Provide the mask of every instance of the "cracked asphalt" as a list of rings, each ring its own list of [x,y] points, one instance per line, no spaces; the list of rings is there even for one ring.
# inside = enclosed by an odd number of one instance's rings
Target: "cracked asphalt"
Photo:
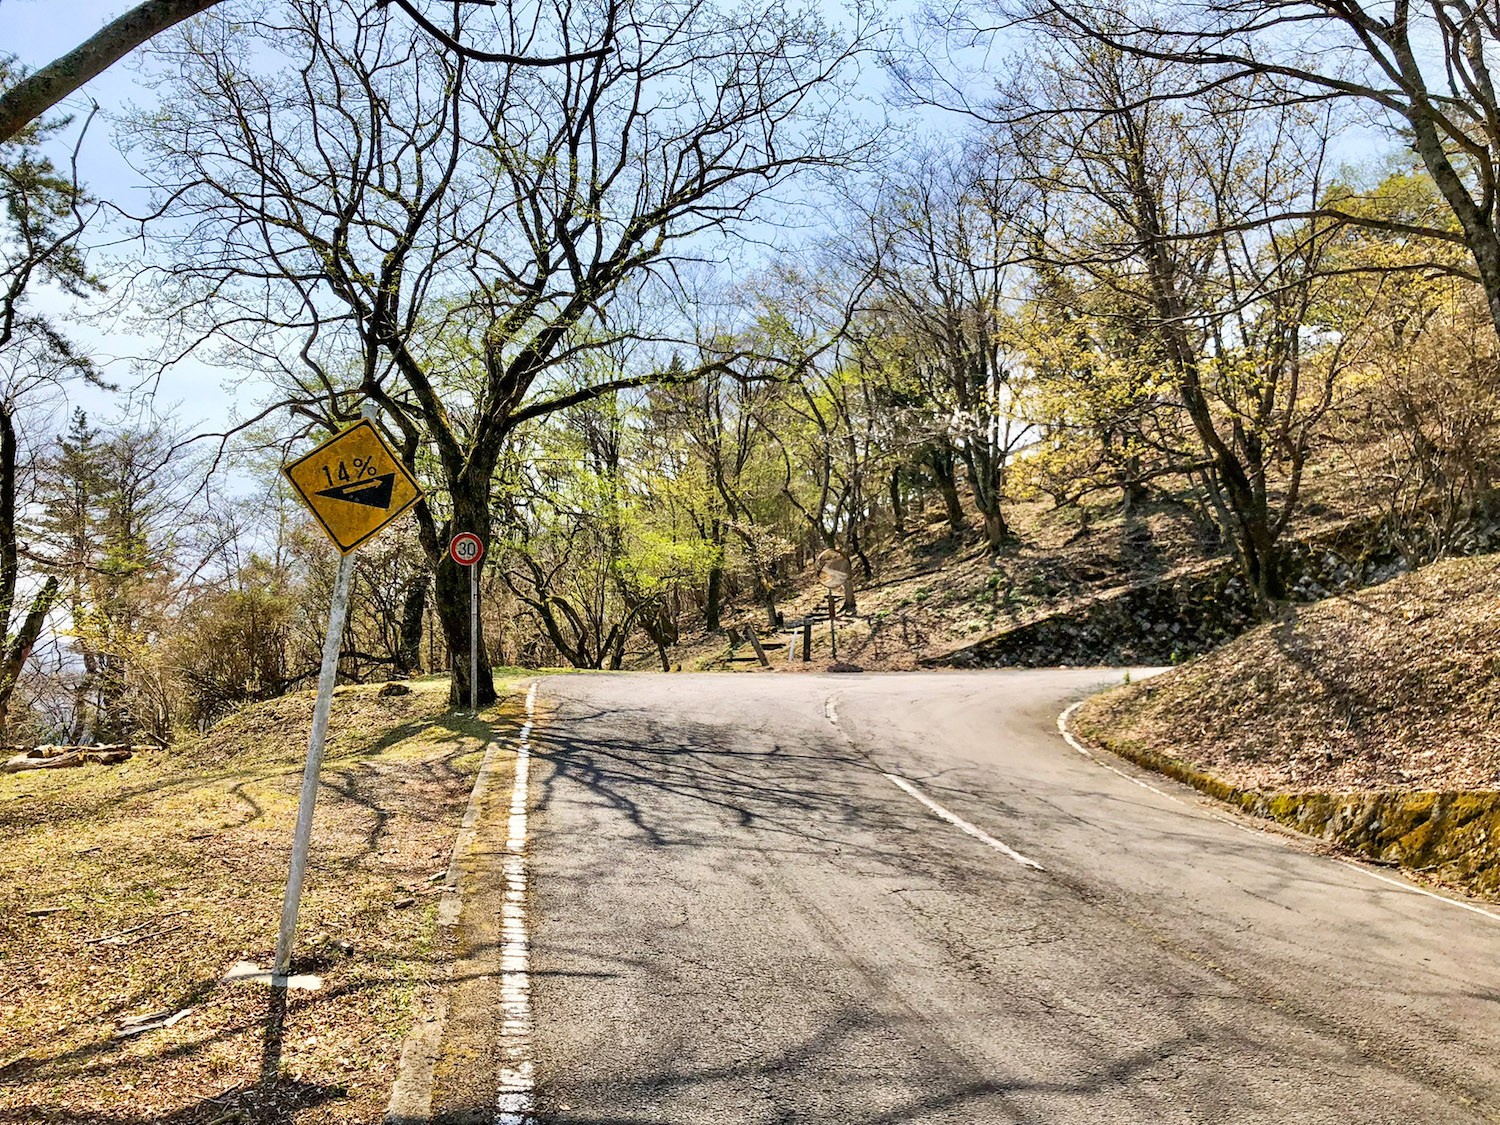
[[[766,1123],[1471,1122],[1500,1120],[1500,924],[1226,811],[1176,784],[1112,760],[1120,774],[1078,754],[1057,733],[1059,711],[1118,672],[1050,670],[878,675],[584,675],[543,680],[533,741],[529,901],[537,1120],[560,1125]],[[482,1066],[448,1092],[449,1120],[481,1120],[490,1094]],[[992,842],[941,818],[886,775],[898,777]]]

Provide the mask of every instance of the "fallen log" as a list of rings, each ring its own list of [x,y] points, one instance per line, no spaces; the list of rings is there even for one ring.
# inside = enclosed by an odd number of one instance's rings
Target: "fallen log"
[[[11,773],[33,770],[72,768],[90,764],[112,765],[133,757],[132,749],[107,747],[109,748],[70,748],[55,754],[39,754],[34,751],[13,756],[6,761],[0,772]],[[40,750],[53,750],[58,748],[41,746]]]
[[[76,751],[53,757],[34,757],[24,754],[13,757],[6,762],[2,772],[11,773],[33,770],[41,770],[80,767],[85,764],[85,754]]]
[[[134,755],[130,749],[110,749],[106,750],[86,752],[84,756],[88,761],[98,764],[114,764],[129,759]]]

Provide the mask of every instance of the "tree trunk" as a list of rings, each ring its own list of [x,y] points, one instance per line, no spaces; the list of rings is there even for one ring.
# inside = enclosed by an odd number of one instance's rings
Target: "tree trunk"
[[[42,628],[56,598],[59,586],[56,577],[49,577],[32,602],[19,631],[11,639],[0,662],[0,741],[8,736],[9,705],[20,674],[40,634]]]
[[[16,518],[16,491],[18,446],[13,414],[7,403],[0,402],[0,647],[0,714],[0,740],[6,736],[10,702],[21,672],[39,636],[59,592],[59,582],[55,576],[48,578],[32,600],[15,633],[7,637],[14,613],[20,572]]]
[[[714,632],[720,630],[723,592],[724,570],[721,562],[723,542],[723,530],[721,521],[714,521],[711,533],[711,542],[718,553],[718,557],[712,566],[708,574],[704,615],[705,631]]]
[[[770,576],[757,574],[757,580],[759,584],[762,603],[766,611],[766,619],[768,627],[773,630],[779,628],[781,623],[781,616],[777,609],[774,583]]]
[[[471,619],[470,568],[459,566],[447,553],[447,540],[439,536],[440,557],[434,560],[434,603],[450,659],[452,673],[450,704],[455,707],[469,706],[470,698],[470,625]],[[449,489],[455,511],[448,525],[449,536],[466,530],[478,535],[485,546],[485,555],[479,566],[490,559],[489,474],[478,470],[470,463],[475,476],[466,476]],[[484,642],[481,612],[478,661],[478,707],[485,707],[498,699]]]
[[[85,83],[155,35],[215,5],[220,0],[147,0],[120,16],[73,50],[25,78],[0,97],[0,142],[9,140]]]
[[[404,600],[397,655],[397,669],[403,673],[410,674],[420,671],[422,632],[426,609],[428,577],[425,572],[412,579],[408,586]]]
[[[952,457],[933,453],[928,460],[943,499],[950,531],[953,535],[960,535],[967,527],[967,522],[956,484],[956,472]]]
[[[1010,538],[1010,530],[1002,512],[997,505],[992,511],[984,511],[983,516],[985,538],[991,552],[998,552]]]

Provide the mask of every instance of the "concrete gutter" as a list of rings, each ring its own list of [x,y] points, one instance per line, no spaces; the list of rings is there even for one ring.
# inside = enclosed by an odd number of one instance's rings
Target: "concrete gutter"
[[[448,1010],[453,959],[445,955],[442,967],[417,993],[413,1001],[413,1027],[403,1045],[390,1100],[383,1121],[384,1125],[426,1125],[431,1121],[434,1073]],[[452,950],[463,901],[462,886],[463,869],[477,835],[477,823],[489,789],[494,769],[502,751],[498,740],[488,746],[457,834],[436,917],[435,949]]]

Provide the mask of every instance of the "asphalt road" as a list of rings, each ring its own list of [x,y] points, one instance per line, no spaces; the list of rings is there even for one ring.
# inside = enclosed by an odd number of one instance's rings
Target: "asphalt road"
[[[1117,763],[1119,774],[1077,753],[1057,734],[1057,714],[1106,676],[1086,670],[898,675],[576,676],[542,681],[532,739],[529,913],[536,1115],[544,1123],[773,1123],[1460,1122],[1500,1120],[1500,919],[1477,914],[1238,817],[1165,780]],[[922,797],[966,824],[941,818]]]

